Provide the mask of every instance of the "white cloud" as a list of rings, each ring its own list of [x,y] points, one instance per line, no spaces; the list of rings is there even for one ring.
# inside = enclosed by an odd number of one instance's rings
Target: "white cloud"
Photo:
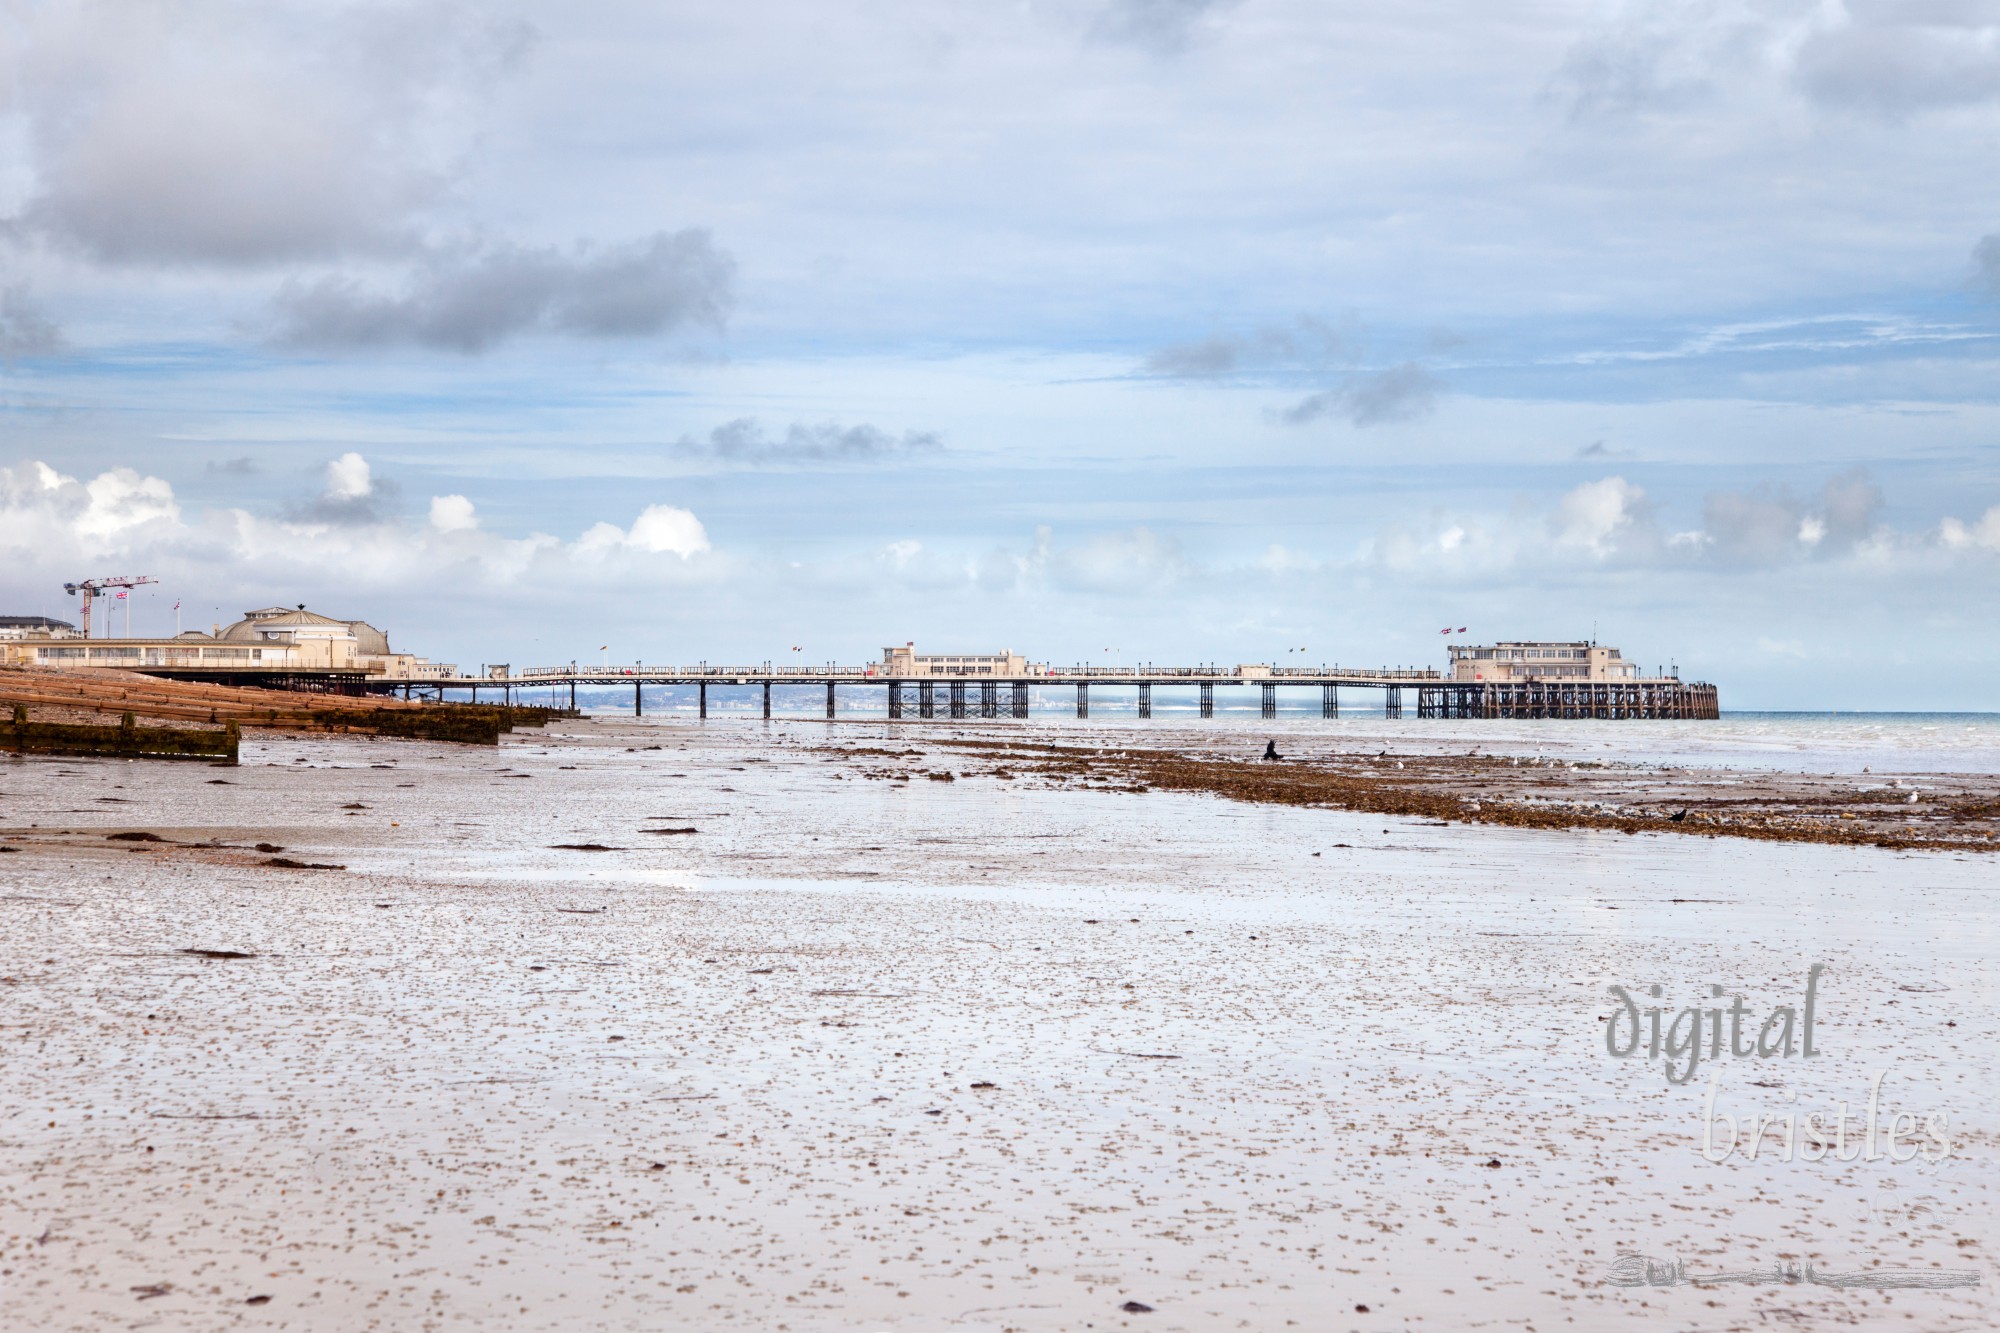
[[[634,522],[629,535],[629,543],[637,549],[659,553],[669,553],[685,557],[708,551],[710,546],[704,527],[692,512],[682,508],[656,504],[646,508]]]
[[[1944,518],[1940,526],[1940,539],[1947,548],[1955,550],[1979,549],[2000,553],[2000,504],[1986,510],[1983,516],[1969,524],[1955,517]]]
[[[477,529],[479,522],[473,502],[459,493],[432,497],[429,510],[429,524],[439,532],[463,532]]]
[[[1645,517],[1645,491],[1621,477],[1615,476],[1580,485],[1561,498],[1551,524],[1556,539],[1565,545],[1584,548],[1599,557],[1609,554],[1627,532]]]
[[[370,495],[373,489],[373,480],[370,465],[360,453],[348,452],[329,462],[325,469],[325,495],[328,499],[340,501],[361,499]]]
[[[166,480],[127,468],[110,469],[84,483],[39,461],[0,470],[0,547],[10,575],[73,578],[79,559],[117,558],[190,584],[282,581],[322,589],[332,579],[345,591],[404,586],[414,571],[498,590],[531,585],[547,589],[573,588],[584,575],[578,560],[661,574],[685,569],[688,557],[710,551],[709,539],[695,514],[661,503],[645,507],[628,531],[600,522],[572,544],[541,532],[510,539],[481,529],[473,502],[461,494],[432,497],[427,522],[412,523],[388,515],[357,524],[325,506],[365,502],[384,488],[362,455],[350,453],[327,464],[327,491],[310,506],[270,517],[239,508],[210,509],[188,519]]]
[[[629,531],[608,522],[599,522],[586,531],[575,544],[578,552],[596,559],[624,551],[672,554],[684,559],[711,550],[704,527],[691,511],[673,506],[656,504],[648,507],[635,519]]]

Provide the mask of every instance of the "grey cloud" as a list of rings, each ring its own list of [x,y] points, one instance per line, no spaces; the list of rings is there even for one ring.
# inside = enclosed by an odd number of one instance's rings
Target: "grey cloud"
[[[35,190],[15,222],[23,232],[102,263],[256,265],[407,247],[415,213],[442,198],[470,142],[457,113],[507,67],[525,44],[521,26],[492,22],[472,7],[442,2],[305,11],[218,5],[142,6],[84,3],[47,8],[24,23],[15,48],[25,72],[5,99],[26,123]]]
[[[1189,47],[1206,24],[1238,0],[1110,0],[1099,9],[1091,28],[1091,36],[1099,41],[1135,46],[1161,56],[1177,54]]]
[[[942,446],[936,432],[907,431],[897,435],[867,423],[845,426],[834,422],[814,424],[793,423],[781,437],[772,438],[754,418],[737,418],[713,429],[705,440],[685,436],[671,447],[679,454],[733,464],[767,466],[824,462],[858,464],[885,462],[937,452]]]
[[[1447,385],[1416,362],[1407,362],[1377,373],[1356,377],[1344,386],[1309,396],[1279,414],[1286,424],[1302,425],[1327,417],[1339,417],[1360,428],[1416,418],[1431,412]]]
[[[1300,316],[1289,324],[1265,326],[1247,333],[1218,332],[1196,341],[1169,345],[1150,354],[1141,367],[1144,373],[1180,378],[1214,378],[1248,370],[1303,366],[1320,368],[1355,350],[1354,337],[1310,316]]]
[[[1884,496],[1863,469],[1854,469],[1827,481],[1816,503],[1806,503],[1781,490],[1762,488],[1747,492],[1715,492],[1704,503],[1703,527],[1708,555],[1725,563],[1766,565],[1807,556],[1844,554],[1875,533]]]
[[[62,350],[66,344],[58,327],[40,311],[22,287],[12,287],[0,292],[0,362],[11,363],[19,358],[49,355]]]
[[[372,291],[351,277],[333,276],[313,282],[289,281],[275,297],[277,344],[310,349],[346,349],[408,344],[472,354],[485,351],[511,337],[532,332],[555,332],[595,338],[644,337],[691,326],[720,329],[731,303],[734,265],[703,230],[684,230],[607,248],[582,243],[567,254],[556,249],[503,245],[435,251],[426,256],[403,291],[392,294]]]
[[[1984,236],[1974,247],[1972,253],[1975,269],[1975,284],[1989,297],[2000,300],[2000,232]]]
[[[1759,16],[1734,12],[1729,4],[1640,4],[1616,21],[1586,33],[1573,44],[1550,82],[1549,96],[1565,104],[1574,120],[1598,115],[1679,109],[1709,98],[1723,77],[1758,63],[1770,39],[1769,29]]]
[[[325,492],[307,501],[291,504],[282,512],[290,521],[321,523],[339,526],[361,526],[385,522],[397,513],[401,487],[391,480],[375,479],[366,493],[354,495],[341,495]]]
[[[1703,528],[1711,555],[1728,562],[1770,564],[1798,553],[1800,528],[1805,515],[1803,506],[1789,496],[1769,490],[1753,492],[1720,492],[1709,494],[1704,503]]]
[[[1833,478],[1823,487],[1818,517],[1825,529],[1820,544],[1826,550],[1847,550],[1875,533],[1884,503],[1884,495],[1864,469],[1856,468]]]
[[[1832,9],[1798,0],[1759,4],[1728,0],[1655,0],[1630,7],[1575,41],[1550,83],[1550,91],[1578,120],[1595,114],[1681,110],[1732,88],[1789,87],[1823,108],[1866,112],[1894,120],[1925,109],[1982,103],[2000,98],[2000,12],[1986,0],[1853,0]]]
[[[1199,341],[1172,345],[1158,350],[1148,356],[1143,368],[1149,373],[1178,377],[1216,377],[1237,371],[1243,362],[1245,350],[1241,340],[1225,335],[1212,335]]]
[[[2000,25],[1991,5],[1935,4],[1924,6],[1850,5],[1853,21],[1844,27],[1815,33],[1799,47],[1793,76],[1810,98],[1823,104],[1866,110],[1893,117],[1924,109],[1986,102],[2000,95]]]

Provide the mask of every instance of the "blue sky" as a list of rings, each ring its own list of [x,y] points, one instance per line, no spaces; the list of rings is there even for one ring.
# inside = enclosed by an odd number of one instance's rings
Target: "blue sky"
[[[1986,707],[2000,541],[2000,208],[1991,189],[2000,123],[2000,4],[1824,2],[1337,6],[1281,0],[1085,0],[966,4],[8,4],[0,51],[0,588],[9,611],[63,613],[62,581],[125,571],[160,576],[134,615],[198,625],[277,601],[372,618],[401,646],[453,661],[662,660],[861,659],[890,642],[1132,659],[1435,662],[1446,623],[1482,638],[1589,634],[1719,683],[1736,707]]]

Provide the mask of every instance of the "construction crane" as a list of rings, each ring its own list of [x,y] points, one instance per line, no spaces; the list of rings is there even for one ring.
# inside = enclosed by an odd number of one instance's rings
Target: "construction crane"
[[[113,588],[128,589],[143,585],[158,583],[157,579],[147,576],[92,578],[78,583],[65,583],[65,591],[71,595],[81,594],[81,628],[85,638],[91,637],[91,610],[94,598],[103,590]],[[129,631],[129,602],[127,624]]]

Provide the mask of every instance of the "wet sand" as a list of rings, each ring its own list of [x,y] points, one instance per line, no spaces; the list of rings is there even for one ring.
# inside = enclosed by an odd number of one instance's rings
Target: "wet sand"
[[[0,1036],[10,1090],[0,1105],[0,1325],[45,1328],[1520,1329],[1994,1326],[1996,997],[1994,861],[1978,853],[1487,824],[1260,801],[1052,771],[953,742],[1047,736],[1061,748],[1119,748],[1117,728],[602,719],[505,739],[499,752],[350,737],[245,738],[243,768],[27,759],[1,763]],[[1607,986],[1662,984],[1670,1004],[1705,1002],[1712,981],[1763,1011],[1798,1000],[1809,964],[1823,962],[1818,1060],[1715,1059],[1726,1113],[1861,1104],[1879,1071],[1885,1105],[1950,1116],[1952,1154],[1937,1163],[1701,1160],[1702,1085],[1669,1086],[1659,1062],[1606,1055]],[[1890,1292],[1802,1285],[1619,1288],[1605,1281],[1625,1250],[1709,1270],[1809,1262],[1825,1273],[1892,1267],[1981,1273],[1975,1289]],[[1255,755],[1265,733],[1209,726],[1199,736],[1149,730],[1147,745],[1212,759]],[[1446,743],[1411,723],[1405,763]]]

